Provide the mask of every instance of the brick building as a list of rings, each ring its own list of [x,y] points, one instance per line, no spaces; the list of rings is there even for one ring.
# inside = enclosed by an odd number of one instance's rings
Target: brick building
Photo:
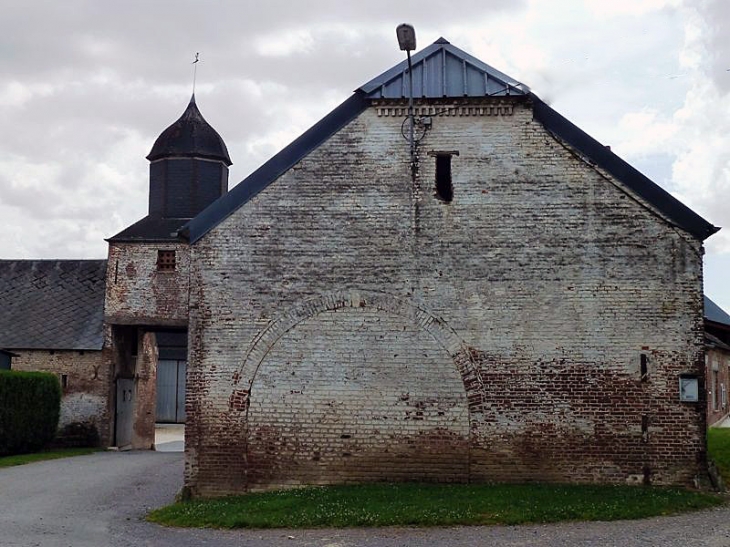
[[[691,484],[705,476],[704,332],[702,282],[703,240],[718,230],[549,107],[523,85],[441,39],[413,56],[414,146],[409,145],[408,73],[404,62],[376,77],[228,193],[229,152],[192,100],[181,117],[161,134],[151,150],[149,212],[144,218],[110,239],[103,298],[103,343],[98,350],[106,385],[106,439],[112,444],[142,448],[153,446],[155,421],[186,422],[186,487],[192,495],[224,494],[292,485],[391,480],[476,481],[568,481]]]
[[[712,425],[718,423],[730,415],[730,405],[728,401],[728,389],[730,389],[730,316],[709,298],[705,296],[705,331],[706,351],[705,360],[706,368],[705,373],[707,388],[707,424]]]
[[[406,63],[399,64],[366,84],[312,128],[187,224],[183,232],[190,242],[190,319],[185,482],[192,495],[211,495],[295,485],[390,480],[482,481],[577,481],[691,484],[705,475],[705,445],[702,266],[703,240],[718,230],[549,107],[523,85],[441,39],[414,56],[415,156],[410,157]]]
[[[13,370],[47,371],[57,374],[63,391],[59,427],[63,435],[76,435],[81,428],[106,445],[113,442],[111,427],[113,415],[110,378],[108,373],[110,357],[105,347],[105,330],[103,322],[103,309],[106,268],[106,260],[0,260],[0,347],[7,350]]]

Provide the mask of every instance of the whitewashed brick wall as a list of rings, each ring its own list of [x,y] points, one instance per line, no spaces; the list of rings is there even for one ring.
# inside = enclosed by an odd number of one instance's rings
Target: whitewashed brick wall
[[[704,471],[704,421],[701,404],[678,403],[677,374],[702,372],[701,243],[667,222],[604,173],[587,164],[533,120],[529,104],[517,103],[498,116],[434,116],[432,129],[419,144],[419,178],[415,188],[409,175],[408,145],[401,135],[402,118],[383,117],[372,107],[192,246],[191,314],[186,483],[192,493],[206,495],[304,483],[396,479],[690,483]],[[434,197],[435,160],[428,152],[459,151],[452,161],[454,200],[447,204]],[[413,426],[417,401],[432,400],[436,416]],[[649,381],[639,381],[640,354],[649,356]],[[440,442],[439,457],[431,459],[432,438]],[[455,461],[453,475],[444,474],[443,461]],[[367,372],[367,383],[350,380]]]

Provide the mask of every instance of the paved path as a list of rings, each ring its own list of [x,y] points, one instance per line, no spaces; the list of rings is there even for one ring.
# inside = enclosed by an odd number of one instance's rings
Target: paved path
[[[159,546],[165,547],[230,546],[408,547],[455,546],[594,546],[730,547],[730,507],[679,516],[625,522],[603,523],[572,523],[542,526],[500,527],[468,527],[425,529],[394,528],[380,529],[284,531],[233,531],[168,529],[144,522],[143,517],[147,510],[170,502],[180,487],[183,465],[182,454],[151,452],[110,452],[4,469],[0,469],[0,547],[60,547]]]

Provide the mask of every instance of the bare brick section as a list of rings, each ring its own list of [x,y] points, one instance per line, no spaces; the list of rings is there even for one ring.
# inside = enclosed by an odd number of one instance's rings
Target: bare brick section
[[[385,115],[387,101],[367,110],[191,246],[190,359],[187,388],[186,485],[194,495],[222,494],[307,483],[379,480],[649,482],[656,484],[691,484],[705,474],[703,399],[699,404],[679,403],[678,376],[683,373],[703,374],[702,243],[670,223],[606,173],[589,164],[535,121],[528,102],[484,99],[452,115],[436,116],[419,147],[419,177],[411,181],[407,143],[401,135],[402,117]],[[427,153],[450,152],[453,198],[449,203],[436,195],[436,159]],[[641,353],[648,355],[646,381],[640,375]]]
[[[185,326],[187,321],[189,252],[187,245],[173,241],[155,243],[124,243],[120,242],[110,243],[107,273],[105,308],[105,321],[112,324],[173,326]],[[160,250],[167,257],[164,268],[159,267]],[[174,250],[174,259],[168,258]]]
[[[82,424],[86,427],[93,427],[97,431],[101,445],[105,446],[111,443],[112,402],[109,397],[111,386],[109,353],[106,349],[102,351],[42,350],[12,350],[18,356],[13,358],[12,364],[13,370],[24,371],[42,371],[57,374],[60,383],[65,379],[62,397],[59,424],[60,431],[73,424]]]
[[[366,308],[342,309],[319,314],[288,331],[268,352],[255,374],[247,423],[249,487],[268,486],[272,479],[281,484],[318,484],[336,482],[361,482],[367,479],[465,481],[468,477],[468,445],[469,427],[467,402],[461,378],[449,354],[428,332],[409,320]]]

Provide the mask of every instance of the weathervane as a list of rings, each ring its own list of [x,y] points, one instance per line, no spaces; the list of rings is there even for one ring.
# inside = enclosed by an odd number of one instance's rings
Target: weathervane
[[[194,66],[193,90],[193,96],[195,92],[196,83],[197,69],[197,64],[199,61],[199,52],[196,52],[194,61],[192,63]]]

